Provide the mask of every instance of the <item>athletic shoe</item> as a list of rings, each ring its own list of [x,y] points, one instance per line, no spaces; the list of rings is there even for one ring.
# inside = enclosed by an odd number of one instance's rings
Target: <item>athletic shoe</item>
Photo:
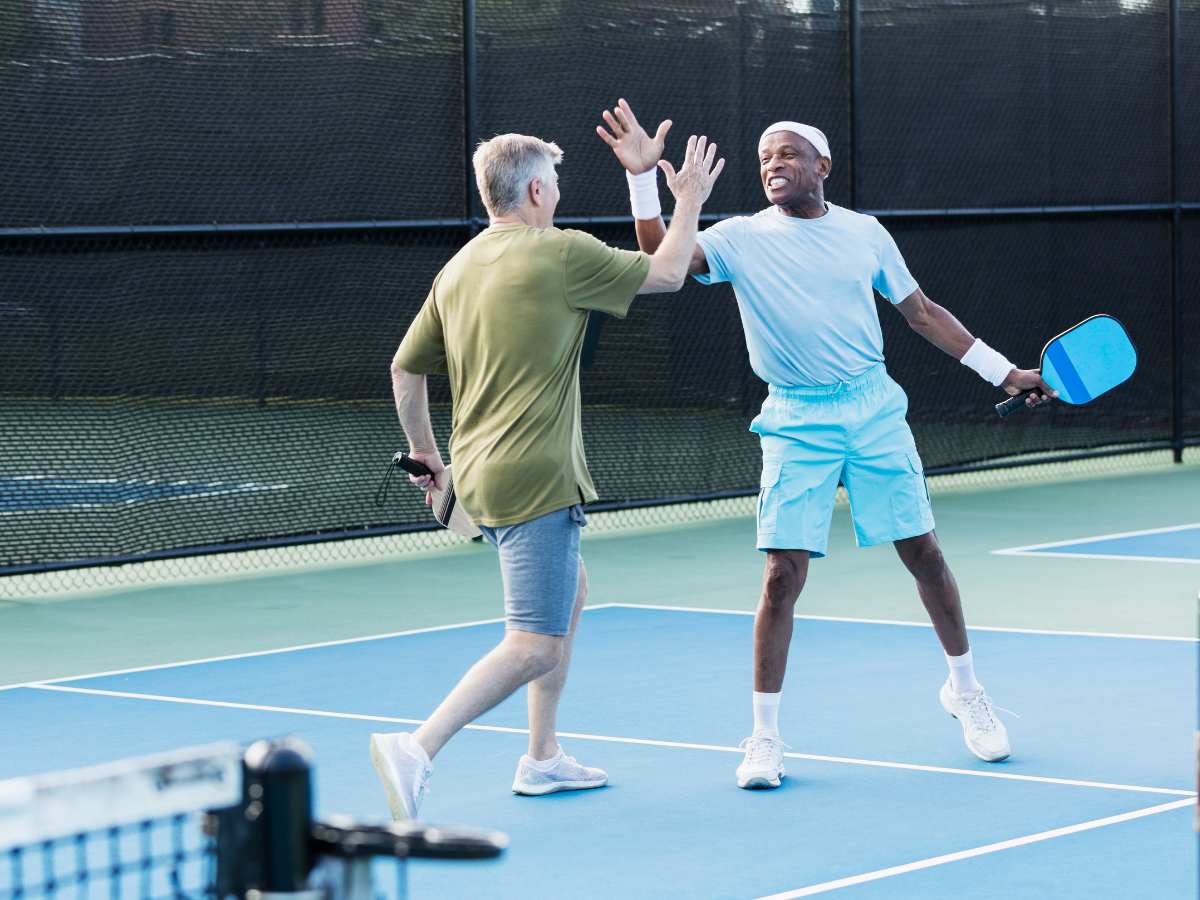
[[[574,757],[566,755],[560,747],[557,756],[553,758],[553,765],[546,769],[536,767],[533,759],[527,755],[521,756],[512,787],[513,792],[520,795],[537,796],[561,791],[590,789],[604,786],[607,782],[608,774],[601,769],[580,765]]]
[[[743,789],[779,787],[782,779],[786,774],[783,761],[783,755],[786,744],[777,736],[757,733],[739,743],[739,749],[745,749],[745,757],[736,772],[738,787]]]
[[[421,804],[427,791],[427,784],[433,770],[423,749],[415,741],[411,733],[380,733],[370,735],[370,754],[375,769],[384,788],[392,815],[395,820],[416,819]]]
[[[1010,755],[1010,746],[1006,729],[995,713],[992,701],[983,689],[963,694],[954,693],[949,678],[940,689],[939,698],[944,710],[961,723],[967,748],[982,761],[995,762],[1005,759]]]

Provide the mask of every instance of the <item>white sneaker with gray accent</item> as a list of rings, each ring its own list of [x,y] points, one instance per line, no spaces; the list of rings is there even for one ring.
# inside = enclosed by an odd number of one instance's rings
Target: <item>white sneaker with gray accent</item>
[[[520,795],[537,796],[561,791],[591,789],[604,786],[607,782],[607,773],[598,768],[583,766],[573,757],[566,755],[560,748],[557,756],[553,758],[553,765],[548,768],[539,768],[530,756],[524,754],[520,759],[512,788],[513,792]]]
[[[966,745],[971,752],[983,761],[997,762],[1007,758],[1011,751],[1006,728],[996,715],[992,701],[983,689],[964,694],[955,693],[949,678],[940,689],[939,698],[942,706],[948,714],[957,719],[962,727]]]
[[[370,754],[372,762],[385,791],[392,816],[396,821],[416,819],[422,802],[427,791],[427,784],[433,770],[423,749],[417,745],[411,733],[377,733],[370,736]]]
[[[742,789],[769,788],[779,787],[785,774],[783,750],[788,746],[777,736],[756,733],[742,741],[738,746],[746,751],[742,762],[736,770],[737,786]]]

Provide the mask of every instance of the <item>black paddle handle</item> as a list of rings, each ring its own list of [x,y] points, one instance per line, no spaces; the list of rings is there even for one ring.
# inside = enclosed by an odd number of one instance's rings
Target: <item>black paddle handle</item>
[[[410,474],[416,476],[434,476],[433,471],[420,461],[416,460],[403,451],[399,451],[393,456],[393,461]]]
[[[1001,418],[1006,417],[1024,408],[1026,400],[1034,391],[1027,391],[1011,397],[995,405],[995,410]]]

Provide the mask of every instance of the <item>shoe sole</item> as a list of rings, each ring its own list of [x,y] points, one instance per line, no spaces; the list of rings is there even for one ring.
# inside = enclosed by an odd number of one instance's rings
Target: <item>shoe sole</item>
[[[390,811],[395,821],[405,821],[410,819],[408,812],[394,786],[387,761],[379,747],[376,739],[373,735],[370,741],[370,755],[373,766],[384,789],[387,799]]]
[[[568,781],[548,783],[544,785],[530,786],[521,786],[514,784],[511,791],[515,794],[525,796],[540,796],[552,793],[571,790],[582,790],[602,787],[607,784],[607,779],[599,781]]]
[[[779,776],[774,779],[764,776],[751,776],[744,781],[738,780],[737,785],[739,788],[748,790],[759,789],[771,789],[779,787],[785,774],[784,772],[780,772]]]
[[[965,728],[964,729],[964,742],[970,751],[979,759],[986,762],[999,762],[1008,758],[1012,754],[1008,753],[997,756],[990,756],[983,753],[976,749],[966,737]],[[943,708],[952,719],[959,721],[957,716],[947,707],[944,701],[942,701]]]

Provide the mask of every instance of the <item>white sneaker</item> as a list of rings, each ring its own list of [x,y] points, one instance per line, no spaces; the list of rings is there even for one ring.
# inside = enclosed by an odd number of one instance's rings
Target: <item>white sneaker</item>
[[[742,762],[737,769],[737,786],[742,789],[779,787],[785,774],[783,755],[786,744],[777,736],[756,733],[742,741],[738,746],[746,751]]]
[[[512,787],[513,792],[520,795],[538,796],[560,791],[588,789],[602,787],[607,783],[607,773],[598,768],[583,766],[573,757],[566,755],[560,747],[551,767],[547,771],[536,767],[533,759],[527,755],[521,756]]]
[[[370,753],[372,762],[386,793],[392,816],[395,820],[416,819],[422,802],[427,791],[427,783],[432,774],[433,769],[424,750],[416,743],[411,733],[377,733],[370,736]]]
[[[996,715],[990,698],[982,688],[971,693],[956,694],[949,679],[940,688],[939,697],[942,707],[961,724],[966,745],[971,752],[982,760],[990,762],[1000,761],[1008,757],[1011,751],[1006,728]]]

